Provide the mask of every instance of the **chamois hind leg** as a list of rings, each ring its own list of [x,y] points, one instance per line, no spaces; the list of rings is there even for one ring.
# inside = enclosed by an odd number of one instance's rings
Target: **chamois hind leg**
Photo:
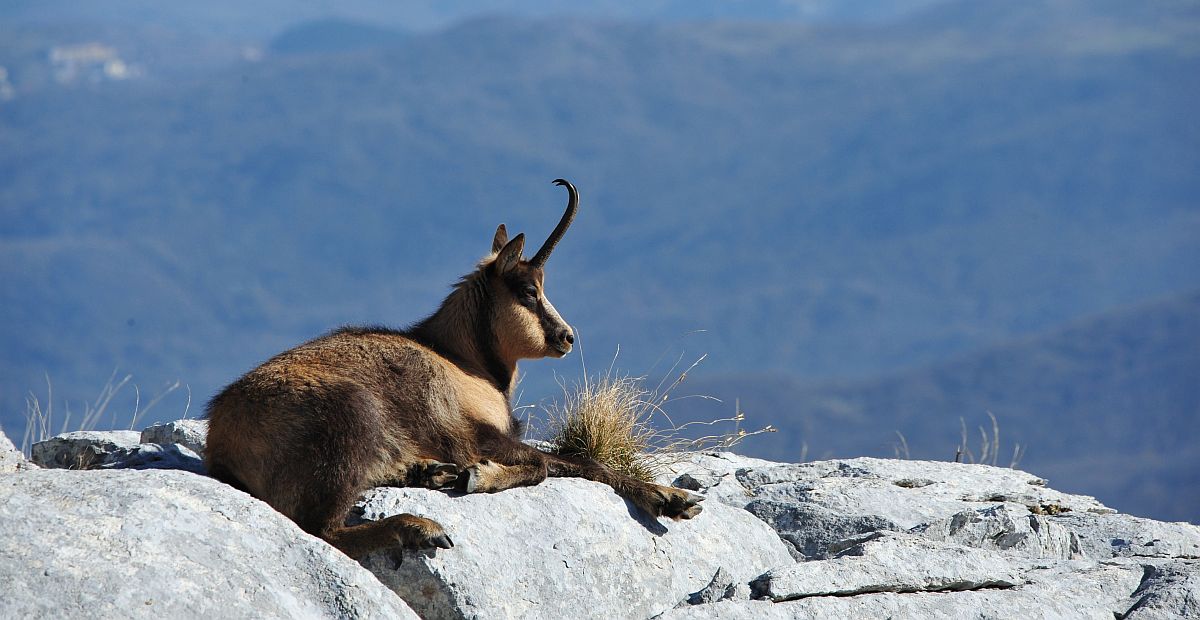
[[[454,547],[453,542],[449,536],[436,521],[409,514],[399,514],[377,521],[349,527],[341,527],[325,533],[322,538],[352,558],[358,559],[374,550],[399,548],[420,549],[436,548],[447,549]]]
[[[348,527],[343,524],[359,493],[332,489],[313,480],[309,489],[310,496],[301,501],[315,500],[311,507],[301,513],[296,520],[303,529],[325,540],[352,558],[358,559],[374,550],[402,548],[422,549],[435,547],[445,549],[453,547],[453,542],[440,524],[433,520],[409,514],[396,515],[379,520]]]
[[[295,499],[293,519],[305,530],[324,539],[350,557],[358,558],[374,550],[384,548],[450,548],[454,544],[439,524],[432,520],[408,514],[395,515],[381,520],[347,527],[345,520],[356,499],[367,486],[367,471],[378,454],[371,442],[379,426],[378,409],[371,397],[353,386],[329,388],[323,399],[309,405],[313,425],[308,430],[305,445],[312,452],[304,461],[310,465],[283,474],[291,479],[291,488],[300,489]]]

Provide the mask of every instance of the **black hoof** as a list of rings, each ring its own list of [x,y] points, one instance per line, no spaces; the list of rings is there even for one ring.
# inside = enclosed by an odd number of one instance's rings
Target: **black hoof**
[[[462,471],[459,475],[458,480],[458,488],[466,493],[474,493],[478,485],[479,477],[478,468],[475,466],[471,466]]]
[[[436,486],[435,488],[443,488],[452,487],[457,481],[461,471],[458,465],[451,463],[438,463],[431,470],[429,476]]]
[[[703,510],[699,503],[704,500],[704,496],[676,489],[661,493],[665,501],[662,507],[661,516],[665,516],[675,520],[690,519],[700,514]]]
[[[445,463],[430,461],[419,465],[410,470],[408,486],[421,487],[437,489],[451,488],[457,483],[461,469],[458,465],[451,463]]]

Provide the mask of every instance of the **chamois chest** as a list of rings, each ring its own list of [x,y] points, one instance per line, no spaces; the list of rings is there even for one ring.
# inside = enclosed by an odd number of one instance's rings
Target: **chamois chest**
[[[490,425],[506,433],[511,432],[512,418],[509,404],[506,397],[501,393],[488,381],[465,373],[456,366],[450,365],[457,377],[454,382],[457,388],[457,401],[463,415],[471,421]]]
[[[390,389],[395,397],[390,399],[405,414],[429,415],[446,427],[458,427],[462,422],[487,424],[507,434],[512,429],[512,415],[507,397],[488,380],[464,370],[450,360],[423,346],[411,341],[397,342],[393,340],[380,347]]]

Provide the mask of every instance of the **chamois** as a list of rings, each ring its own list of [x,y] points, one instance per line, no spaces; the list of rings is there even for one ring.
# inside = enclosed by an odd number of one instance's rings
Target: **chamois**
[[[589,459],[544,453],[519,441],[520,423],[513,417],[510,399],[520,359],[563,357],[573,348],[574,333],[544,295],[544,264],[574,218],[580,202],[576,188],[564,179],[554,180],[568,191],[568,206],[557,226],[532,259],[523,260],[524,233],[510,240],[502,223],[496,230],[489,255],[459,281],[435,313],[404,331],[370,327],[342,328],[277,355],[227,386],[208,403],[209,430],[205,459],[210,475],[249,492],[353,558],[381,548],[451,548],[451,538],[436,521],[407,514],[347,527],[344,521],[361,492],[376,486],[415,486],[471,492],[495,492],[517,486],[538,484],[548,476],[580,477],[604,483],[648,514],[686,520],[700,513],[699,497],[679,489],[646,483],[618,473]]]

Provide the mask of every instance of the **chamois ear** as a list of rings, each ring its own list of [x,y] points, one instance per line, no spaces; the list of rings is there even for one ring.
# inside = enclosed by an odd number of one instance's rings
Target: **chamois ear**
[[[508,237],[505,225],[501,223],[496,230],[494,238],[492,242],[492,248],[491,252],[495,254],[499,253],[502,248],[508,243]]]
[[[504,246],[499,252],[494,263],[497,274],[504,274],[514,269],[520,263],[524,242],[524,233],[519,234]]]

